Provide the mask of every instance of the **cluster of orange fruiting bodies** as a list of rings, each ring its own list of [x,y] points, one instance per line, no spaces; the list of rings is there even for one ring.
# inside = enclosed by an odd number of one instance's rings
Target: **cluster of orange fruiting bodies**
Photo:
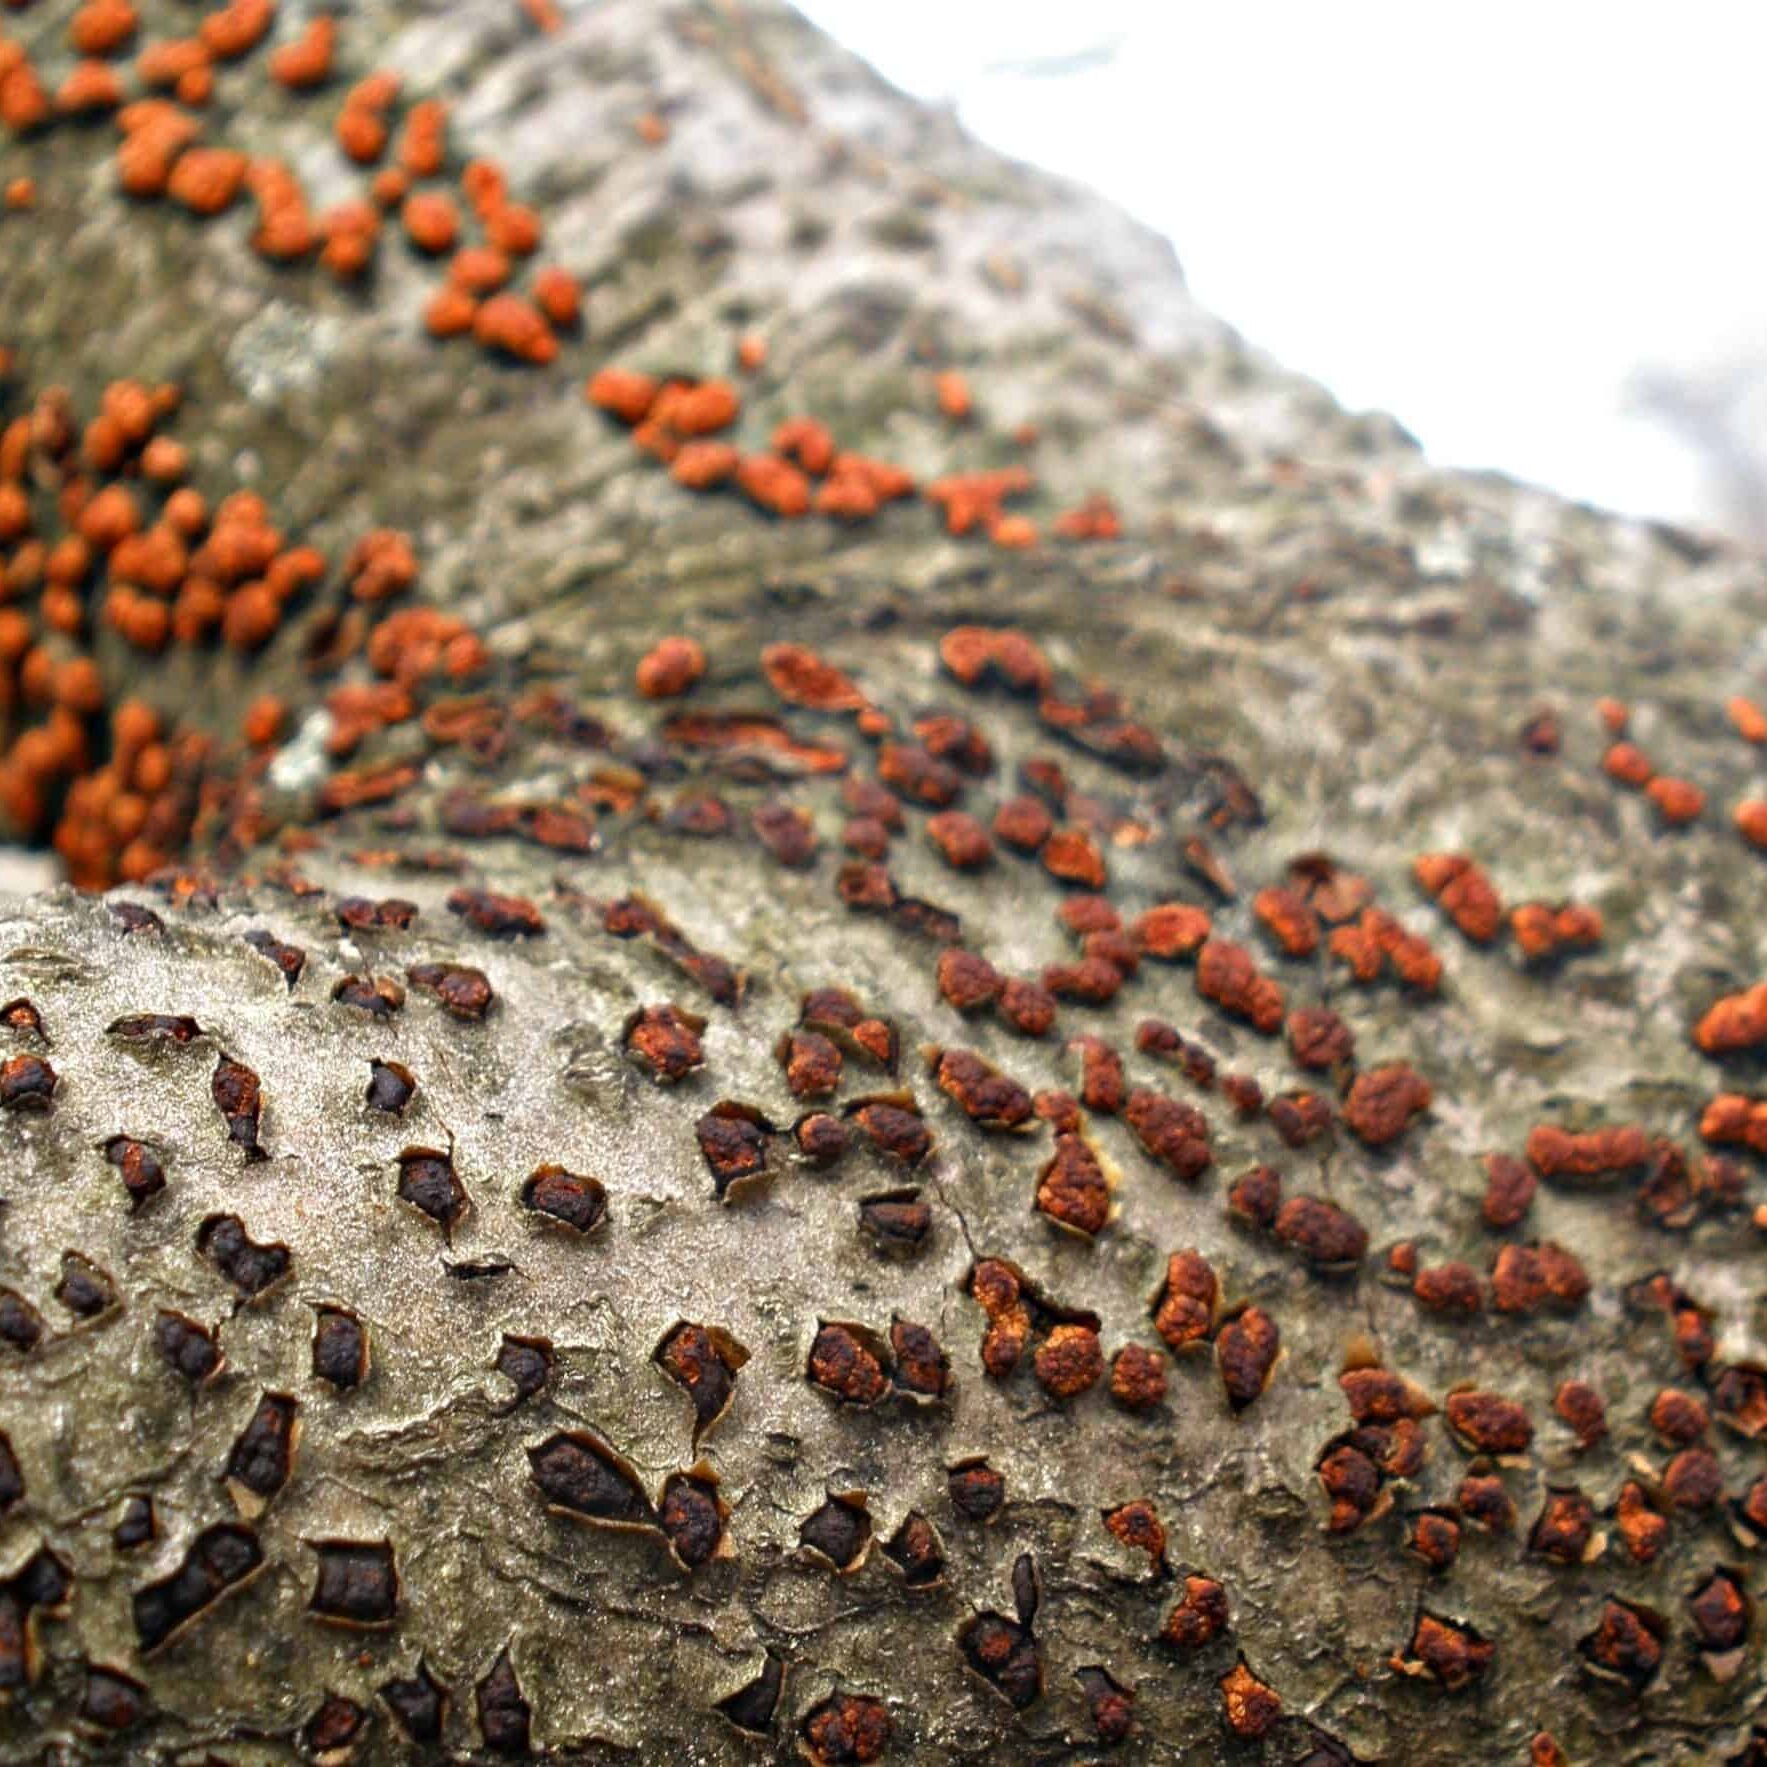
[[[1706,792],[1688,780],[1658,774],[1647,753],[1628,738],[1631,715],[1629,707],[1609,697],[1598,701],[1596,711],[1604,730],[1614,739],[1603,756],[1602,769],[1619,784],[1641,791],[1651,800],[1665,825],[1678,828],[1698,821],[1706,809]],[[1767,743],[1767,711],[1744,695],[1732,695],[1725,703],[1725,712],[1740,738],[1757,748]],[[1767,850],[1767,799],[1751,797],[1738,800],[1732,812],[1732,824],[1747,843]]]
[[[359,284],[370,275],[390,223],[418,256],[445,264],[444,277],[424,308],[425,329],[438,340],[469,336],[488,352],[513,362],[544,367],[558,360],[563,339],[583,329],[583,296],[577,279],[559,264],[531,268],[546,231],[538,211],[511,198],[503,169],[485,157],[459,161],[450,149],[447,105],[433,96],[405,104],[400,74],[375,70],[345,87],[331,129],[341,155],[372,174],[360,194],[315,214],[301,178],[289,164],[202,140],[218,66],[241,61],[266,41],[276,21],[276,0],[229,0],[200,18],[189,35],[145,40],[130,0],[86,0],[74,16],[68,41],[79,60],[52,90],[20,45],[0,36],[0,123],[24,137],[64,119],[113,118],[121,136],[115,156],[120,187],[139,202],[163,199],[200,218],[220,216],[244,200],[256,205],[253,249],[273,264],[319,263],[342,283]],[[632,425],[637,443],[666,464],[679,484],[701,492],[732,484],[761,510],[786,519],[815,514],[854,524],[916,491],[915,477],[898,465],[836,448],[825,424],[809,416],[779,424],[768,449],[744,453],[722,435],[739,417],[741,399],[725,381],[662,381],[608,367],[590,382],[590,400]],[[923,487],[953,535],[980,533],[1006,549],[1038,545],[1039,526],[1006,504],[1036,488],[1028,467],[1016,465],[951,473]],[[266,57],[268,80],[285,93],[313,96],[340,84],[338,21],[321,14]],[[1053,519],[1051,532],[1066,540],[1110,540],[1121,535],[1121,520],[1109,498],[1096,493]],[[931,405],[954,427],[974,427],[978,404],[965,374],[949,368],[930,377]],[[752,333],[738,340],[736,356],[745,373],[758,373],[768,358],[765,340]],[[636,122],[639,138],[653,148],[670,139],[666,122],[648,112]],[[552,32],[563,22],[552,0],[527,0],[529,18]],[[37,201],[33,180],[17,179],[5,191],[7,207],[26,210]],[[132,616],[146,636],[157,615],[138,611]],[[269,614],[261,605],[240,621],[263,626]],[[1035,425],[1014,433],[1020,447],[1036,440]]]
[[[743,407],[740,392],[726,379],[665,379],[610,365],[593,374],[584,389],[588,403],[629,426],[635,444],[664,463],[677,483],[701,493],[732,485],[759,508],[786,520],[816,514],[850,522],[867,521],[886,504],[913,496],[916,478],[900,465],[839,448],[828,426],[813,416],[792,417],[776,425],[767,450],[746,453],[720,435],[736,423]],[[1017,466],[949,475],[926,485],[922,495],[943,512],[948,531],[957,536],[981,530],[998,546],[1019,549],[1037,544],[1039,533],[1029,518],[1005,510],[1007,499],[1030,492],[1036,483],[1028,467]],[[1120,522],[1109,500],[1099,495],[1057,519],[1055,531],[1071,539],[1109,539],[1120,535]],[[966,385],[958,399],[953,376],[943,374],[938,380],[940,408],[955,421],[966,421],[970,412]],[[746,336],[738,342],[738,362],[751,373],[765,365],[766,349],[762,340]]]
[[[1444,852],[1421,855],[1413,863],[1413,874],[1420,885],[1437,900],[1467,938],[1480,946],[1493,942],[1504,924],[1504,908],[1498,892],[1482,868],[1466,853]],[[1529,902],[1512,909],[1507,916],[1510,933],[1524,960],[1535,964],[1570,951],[1593,949],[1602,943],[1604,928],[1600,911],[1585,905]]]
[[[213,644],[249,656],[271,642],[294,605],[314,596],[332,573],[322,552],[287,539],[261,495],[236,489],[214,505],[188,482],[190,450],[168,432],[182,401],[178,387],[122,379],[105,387],[97,412],[82,422],[68,393],[51,387],[0,427],[0,704],[14,733],[0,760],[0,806],[19,832],[50,835],[74,882],[95,888],[148,875],[177,857],[203,818],[221,813],[280,735],[286,712],[275,698],[261,695],[244,713],[240,734],[248,754],[227,754],[206,734],[167,726],[141,695],[152,688],[139,659]],[[354,611],[337,622],[348,629],[329,655],[337,663],[361,648],[382,685],[335,691],[333,753],[347,753],[367,730],[417,714],[413,689],[430,678],[462,681],[485,667],[485,649],[459,619],[427,607],[400,607],[370,626],[371,610],[411,589],[417,578],[417,557],[406,535],[379,529],[360,538],[345,560],[337,592]],[[105,662],[120,642],[134,696],[122,697],[107,680]]]
[[[545,230],[536,210],[510,199],[503,171],[486,159],[467,162],[458,177],[468,216],[437,183],[450,175],[447,106],[435,98],[416,100],[398,117],[403,81],[392,71],[373,72],[347,89],[333,126],[337,145],[348,161],[377,170],[362,194],[315,214],[300,176],[288,164],[202,141],[217,65],[241,60],[262,43],[276,20],[275,0],[232,0],[203,17],[192,35],[137,44],[138,20],[128,0],[89,0],[74,17],[69,42],[81,59],[51,92],[20,44],[0,37],[0,122],[22,137],[62,120],[112,116],[121,136],[115,158],[120,188],[137,201],[164,199],[203,219],[224,214],[245,197],[257,205],[253,249],[275,264],[317,260],[340,281],[355,284],[372,270],[384,224],[391,216],[417,254],[448,259],[448,277],[427,308],[427,326],[436,337],[470,334],[486,349],[519,361],[543,365],[557,359],[560,335],[579,326],[581,298],[576,278],[557,264],[536,269],[524,294],[513,285],[541,245]],[[334,82],[337,20],[319,15],[267,57],[267,72],[274,85],[291,94],[315,94]],[[8,192],[8,207],[29,208],[36,194],[24,180]],[[467,226],[476,225],[481,239],[463,244]]]

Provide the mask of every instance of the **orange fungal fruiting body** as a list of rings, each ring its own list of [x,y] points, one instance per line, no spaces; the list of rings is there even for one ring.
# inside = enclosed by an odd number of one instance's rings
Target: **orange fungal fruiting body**
[[[936,377],[935,388],[940,411],[953,422],[963,422],[970,417],[973,407],[972,397],[966,378],[958,371],[944,371]]]
[[[1531,963],[1543,962],[1567,951],[1590,949],[1600,946],[1603,936],[1603,920],[1598,910],[1577,904],[1567,904],[1556,907],[1537,902],[1518,905],[1509,916],[1511,934],[1524,959]]]
[[[397,150],[399,166],[413,179],[433,178],[442,173],[446,160],[447,108],[436,99],[426,99],[414,104],[407,114]]]
[[[658,395],[658,384],[649,376],[607,366],[598,371],[587,384],[585,395],[590,403],[630,425],[636,425],[647,417]]]
[[[532,299],[551,324],[560,330],[573,330],[581,323],[582,291],[575,277],[560,266],[548,265],[536,271],[532,284]]]
[[[683,694],[705,674],[706,662],[704,652],[697,642],[685,636],[670,636],[661,640],[637,665],[636,688],[646,698],[668,698]]]
[[[1693,1041],[1702,1052],[1713,1056],[1736,1053],[1767,1042],[1767,983],[1758,983],[1745,991],[1721,998],[1698,1020],[1693,1032]]]
[[[1613,744],[1604,755],[1602,765],[1605,772],[1619,783],[1640,789],[1646,787],[1654,776],[1654,769],[1645,754],[1630,742],[1620,741]]]
[[[229,4],[209,13],[202,21],[198,31],[202,42],[218,60],[231,60],[244,56],[260,43],[272,26],[276,9],[275,0],[229,0]]]
[[[1733,814],[1734,825],[1745,840],[1755,847],[1767,849],[1767,800],[1751,799],[1738,803]]]
[[[1413,870],[1419,884],[1439,901],[1464,935],[1477,943],[1489,943],[1500,929],[1503,911],[1501,900],[1485,873],[1468,855],[1461,853],[1424,854],[1414,861]]]
[[[321,15],[311,19],[302,37],[278,48],[269,58],[268,69],[272,80],[292,91],[306,91],[323,84],[330,74],[335,47],[336,23],[330,16]]]
[[[555,360],[559,350],[558,341],[545,317],[534,304],[521,295],[505,291],[491,296],[480,305],[473,323],[473,336],[482,346],[526,363],[544,366]]]
[[[1650,1145],[1642,1128],[1629,1125],[1573,1133],[1548,1125],[1539,1125],[1528,1135],[1526,1146],[1527,1157],[1537,1172],[1546,1177],[1592,1178],[1642,1167],[1650,1157]]]
[[[1737,694],[1726,702],[1726,712],[1740,736],[1746,741],[1756,745],[1767,744],[1767,713],[1755,701]]]
[[[1705,793],[1688,781],[1667,776],[1657,776],[1646,787],[1646,794],[1656,807],[1663,821],[1671,826],[1684,826],[1698,819],[1705,808]]]

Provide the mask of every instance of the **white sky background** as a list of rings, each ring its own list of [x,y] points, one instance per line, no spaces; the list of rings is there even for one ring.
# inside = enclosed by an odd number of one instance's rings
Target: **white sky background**
[[[800,8],[910,92],[953,104],[968,128],[999,149],[1092,184],[1173,240],[1197,298],[1279,359],[1325,382],[1346,405],[1391,410],[1441,463],[1494,467],[1618,509],[1710,524],[1748,525],[1693,445],[1639,410],[1636,376],[1664,370],[1683,384],[1725,386],[1752,375],[1756,458],[1767,457],[1767,238],[1761,194],[1767,7],[1756,0],[1697,0],[1672,7],[1582,0],[1283,3],[1266,0],[795,0]]]

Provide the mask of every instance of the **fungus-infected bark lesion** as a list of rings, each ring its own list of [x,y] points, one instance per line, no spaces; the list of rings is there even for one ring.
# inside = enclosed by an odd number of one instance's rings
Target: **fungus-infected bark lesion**
[[[133,1623],[143,1654],[158,1651],[201,1618],[223,1598],[239,1591],[262,1570],[267,1560],[255,1531],[240,1523],[216,1523],[202,1530],[193,1540],[178,1568],[171,1574],[138,1590],[132,1598]]]

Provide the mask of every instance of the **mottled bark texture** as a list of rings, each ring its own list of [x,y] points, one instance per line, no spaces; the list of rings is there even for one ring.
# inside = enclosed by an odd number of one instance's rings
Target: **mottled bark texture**
[[[1696,1126],[1713,1093],[1760,1083],[1698,1052],[1690,1029],[1717,997],[1767,974],[1761,861],[1731,829],[1758,768],[1722,711],[1758,677],[1767,588],[1758,562],[1492,480],[1433,472],[1390,421],[1351,415],[1247,349],[1188,297],[1166,248],[1086,196],[983,152],[771,4],[604,0],[542,36],[512,0],[360,6],[343,19],[346,76],[388,65],[452,103],[458,151],[495,154],[588,288],[586,336],[550,372],[420,335],[434,277],[386,252],[370,291],[254,257],[242,217],[201,228],[112,186],[105,129],[0,146],[40,205],[0,225],[4,339],[34,382],[86,400],[119,372],[182,381],[197,481],[245,480],[334,558],[367,526],[413,532],[423,596],[461,612],[494,652],[502,703],[539,684],[607,727],[515,720],[477,756],[395,727],[357,762],[412,754],[422,778],[392,804],[320,824],[321,844],[295,856],[313,896],[266,879],[275,845],[244,855],[218,893],[129,931],[114,903],[60,892],[15,907],[0,930],[0,994],[26,997],[0,1086],[0,1749],[7,1759],[397,1757],[404,1737],[467,1755],[552,1751],[559,1759],[1093,1759],[1133,1691],[1123,1759],[1521,1761],[1548,1728],[1574,1763],[1750,1760],[1764,1673],[1753,1623],[1731,1649],[1708,1580],[1729,1566],[1744,1600],[1761,1582],[1732,1519],[1763,1467],[1745,1367],[1761,1357],[1759,1172],[1659,1219],[1664,1140],[1703,1178]],[[1364,1072],[1408,1062],[1432,1101],[1387,1145],[1241,1114],[1136,1040],[1158,1016],[1268,1096],[1306,1087],[1338,1104],[1347,1071],[1313,1073],[1198,992],[1191,971],[1147,959],[1107,1004],[1063,998],[1049,1035],[1016,1036],[996,1008],[961,1017],[939,994],[941,948],[959,941],[1006,977],[1036,977],[1080,954],[1055,915],[1072,891],[1008,847],[960,873],[924,837],[913,801],[887,861],[897,891],[961,917],[960,940],[912,913],[853,912],[839,893],[842,779],[798,753],[694,745],[672,716],[779,710],[759,657],[781,640],[813,646],[905,731],[935,711],[970,718],[992,767],[952,777],[985,826],[1035,758],[1066,771],[1059,813],[1092,826],[1124,925],[1157,901],[1205,907],[1297,1006],[1330,1003]],[[940,531],[922,502],[851,529],[692,495],[589,408],[580,387],[606,361],[667,374],[722,373],[752,330],[772,346],[741,420],[751,446],[797,413],[924,476],[1028,457],[1008,439],[1034,421],[1041,516],[1103,490],[1128,537],[1002,552]],[[1064,1234],[1034,1205],[1055,1147],[1041,1120],[1009,1132],[971,1120],[975,1076],[929,1069],[927,1045],[974,1050],[1029,1090],[1080,1087],[1071,1037],[1091,1032],[1123,1057],[1129,1087],[1201,1110],[1213,1165],[1182,1182],[1145,1145],[1194,1143],[1181,1113],[1116,1115],[1101,1062],[1084,1128],[1096,1169],[1070,1143],[1050,1194],[1084,1208],[1109,1184],[1113,1217],[1093,1239]],[[1262,929],[1251,900],[1324,849],[1436,949],[1439,993],[1357,984],[1325,941],[1291,958]],[[291,627],[257,660],[175,650],[160,664],[98,641],[107,680],[231,732],[246,696],[273,685],[300,710],[318,705]],[[1464,938],[1411,877],[1419,853],[1464,850],[1507,901],[1598,908],[1595,951],[1526,967],[1509,939]],[[1107,682],[1157,754],[941,669],[939,642],[964,623],[1025,631],[1067,682]],[[1521,1156],[1532,1128],[1640,1124],[1655,1164],[1540,1189],[1529,1214],[1498,1232],[1481,1215],[1487,1154]],[[320,203],[343,191],[334,95],[236,101],[225,88],[226,135],[297,163]],[[843,1052],[831,1101],[794,1099],[775,1048],[810,989],[846,988],[889,1022],[896,1070],[850,1026],[820,1033]],[[1476,1526],[1445,1402],[1468,1382],[1517,1401],[1532,1440],[1488,1470],[1517,1516]],[[1338,1376],[1377,1356],[1438,1408],[1335,1470],[1343,1532],[1316,1466],[1354,1423]],[[599,806],[598,850],[568,853],[443,826],[449,796]],[[1602,771],[1601,695],[1633,705],[1633,735],[1662,771],[1698,781],[1711,806],[1670,830]],[[1706,1401],[1723,1499],[1680,1508],[1651,1409],[1660,1388]],[[1030,1282],[1029,1343],[1005,1378],[985,1373],[972,1266],[1004,1259]],[[1503,1247],[1555,1240],[1582,1261],[1587,1298],[1503,1312],[1491,1276]],[[597,907],[636,892],[747,978],[741,996],[653,936],[615,938]],[[1201,1347],[1169,1353],[1155,1331],[1173,1251],[1199,1249],[1221,1294],[1190,1307]],[[671,632],[706,647],[706,680],[660,708],[633,693],[638,659]],[[867,1136],[858,1100],[905,1090],[933,1148],[911,1168]],[[1252,1348],[1246,1302],[1275,1320],[1282,1344],[1269,1384],[1227,1401],[1220,1344]],[[1411,1241],[1418,1267],[1469,1265],[1471,1318],[1428,1311],[1390,1264]],[[539,936],[500,938],[449,911],[463,886],[530,898]],[[325,769],[316,711],[274,778],[283,809],[309,799]],[[754,830],[765,803],[802,807],[820,850],[782,865]],[[847,714],[783,713],[869,778],[879,753]],[[1553,1410],[1562,1382],[1588,1382],[1606,1403],[1607,1434],[1585,1450]],[[402,897],[411,927],[339,931],[338,900]],[[1105,1358],[1131,1343],[1121,1405],[1107,1379],[1057,1400],[1085,1375],[1093,1320]],[[7,30],[59,58],[67,8],[7,15]],[[824,1110],[852,1132],[825,1166],[791,1128]],[[671,807],[714,792],[728,833],[681,832]],[[935,368],[967,372],[976,413],[939,415]],[[1660,1552],[1631,1552],[1639,1501],[1670,1516]],[[256,929],[306,953],[297,978],[246,941]],[[701,1140],[719,1159],[766,1165],[722,1196]],[[1520,728],[1543,705],[1564,731],[1555,753]],[[1165,1541],[1104,1515],[1145,1500]],[[1584,1651],[1639,1669],[1638,1684],[1591,1674]],[[973,1459],[1004,1478],[985,1520]],[[656,112],[670,137],[641,145],[634,122]]]

